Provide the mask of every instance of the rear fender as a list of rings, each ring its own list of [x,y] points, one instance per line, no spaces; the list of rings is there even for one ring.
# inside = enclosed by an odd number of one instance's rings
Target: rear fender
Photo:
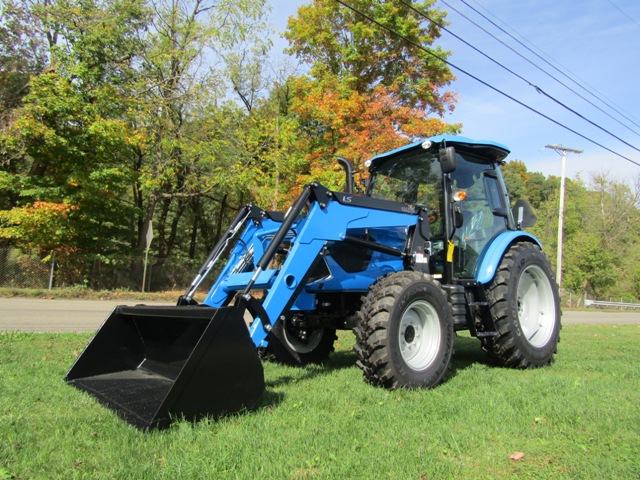
[[[474,276],[479,284],[486,284],[493,280],[498,267],[505,253],[513,243],[520,241],[525,241],[537,244],[542,248],[540,241],[535,236],[523,231],[505,231],[496,236],[484,249],[479,259]]]

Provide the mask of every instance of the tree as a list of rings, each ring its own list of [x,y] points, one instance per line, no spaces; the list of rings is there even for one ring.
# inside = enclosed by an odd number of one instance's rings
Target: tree
[[[0,60],[8,64],[30,45],[24,39],[37,38],[40,71],[30,75],[0,134],[0,222],[4,239],[13,245],[60,249],[91,254],[95,260],[91,284],[95,286],[100,263],[142,247],[149,222],[155,220],[157,254],[162,260],[173,255],[177,249],[193,257],[199,248],[212,248],[228,215],[245,197],[250,185],[243,184],[241,176],[230,176],[229,172],[240,172],[255,157],[244,137],[248,115],[260,99],[265,85],[260,68],[270,43],[254,41],[263,31],[264,1],[260,0],[171,0],[148,3],[142,0],[91,1],[77,0],[17,0],[0,23],[0,38],[11,40],[11,45],[0,52]],[[48,223],[41,232],[58,232],[45,237],[29,232],[35,220]],[[231,101],[231,88],[243,102]]]
[[[592,276],[589,280],[595,294],[601,297],[613,293],[612,287],[616,287],[619,291],[634,291],[635,276],[640,268],[637,255],[640,229],[640,176],[636,176],[634,185],[613,180],[602,174],[592,174],[589,182],[590,222],[583,226],[584,230],[580,235],[590,232],[597,237],[597,250],[600,264],[591,268]]]
[[[194,1],[168,0],[154,3],[154,19],[143,57],[142,74],[145,81],[140,98],[145,104],[139,120],[145,135],[145,143],[140,148],[134,166],[137,176],[133,191],[135,203],[141,213],[138,222],[138,248],[142,250],[145,233],[152,219],[156,219],[158,257],[162,259],[169,257],[182,238],[193,238],[193,232],[199,229],[208,238],[214,239],[218,224],[224,221],[230,197],[239,190],[235,177],[228,175],[243,161],[245,152],[237,147],[240,143],[237,138],[242,115],[237,105],[228,99],[224,72],[234,72],[229,81],[248,106],[254,102],[251,90],[256,84],[245,84],[241,75],[242,67],[236,64],[232,68],[224,63],[239,60],[231,51],[249,35],[250,30],[263,22],[263,1]],[[223,210],[214,214],[219,220],[210,223],[196,217],[207,211],[203,199]],[[214,68],[213,59],[221,60],[223,67]],[[187,230],[185,220],[190,220],[191,226]],[[181,235],[186,229],[190,235]]]
[[[528,177],[527,168],[523,162],[515,160],[511,160],[503,165],[501,168],[502,172],[509,195],[510,201],[512,205],[517,201],[521,199],[529,200],[526,189],[526,185]]]
[[[452,93],[439,90],[454,78],[446,64],[422,50],[417,49],[403,38],[385,29],[379,27],[350,9],[330,0],[314,0],[311,5],[305,5],[299,8],[297,17],[290,18],[285,35],[291,45],[289,51],[311,66],[310,76],[319,80],[327,76],[334,77],[347,89],[361,93],[370,92],[377,86],[381,85],[396,95],[400,103],[433,113],[441,114],[454,105]],[[375,2],[364,0],[352,0],[350,4],[395,32],[428,49],[440,35],[440,25],[444,22],[445,13],[433,7],[434,1],[430,0],[416,3],[413,9],[399,1]],[[435,21],[426,24],[414,9],[424,12]],[[445,57],[449,54],[436,47],[434,51],[439,57]]]
[[[503,165],[501,168],[509,193],[510,200],[513,205],[518,199],[524,199],[528,201],[534,209],[540,208],[544,202],[548,201],[557,189],[555,181],[546,179],[540,172],[529,172],[523,162],[516,160],[511,160]]]
[[[633,185],[609,179],[606,175],[591,174],[589,182],[584,182],[581,178],[567,179],[564,216],[563,287],[575,293],[586,293],[591,297],[602,298],[615,292],[637,297],[637,282],[640,263],[638,252],[640,225],[640,181],[636,179]],[[537,223],[531,230],[542,242],[550,258],[555,258],[557,249],[558,208],[559,196],[559,177],[544,178],[542,174],[528,171],[522,162],[512,161],[505,164],[502,169],[510,194],[511,201],[521,198],[528,199],[535,209],[538,217]]]
[[[132,153],[138,137],[127,116],[131,109],[130,94],[135,75],[134,61],[141,44],[137,39],[145,24],[146,6],[139,0],[123,0],[104,4],[95,2],[23,3],[23,13],[33,20],[40,37],[46,38],[48,69],[31,77],[20,105],[12,111],[12,119],[0,134],[0,153],[3,159],[0,186],[11,200],[0,214],[3,237],[16,245],[38,247],[42,249],[64,248],[69,252],[92,254],[94,269],[90,283],[97,281],[95,268],[102,258],[122,249],[133,207],[123,195],[132,180],[125,161]],[[40,234],[33,231],[34,221],[40,222]],[[52,232],[45,239],[43,232]]]
[[[256,106],[245,119],[245,131],[243,148],[247,153],[247,163],[242,168],[238,168],[234,172],[248,188],[251,197],[256,204],[275,210],[287,208],[292,200],[298,193],[301,187],[297,177],[299,172],[305,165],[304,150],[300,148],[299,135],[299,124],[295,116],[288,114],[291,90],[291,84],[285,79],[282,83],[276,81],[273,85],[269,96],[259,101]]]
[[[29,81],[32,76],[42,72],[47,64],[47,58],[44,46],[44,40],[38,33],[34,24],[34,18],[24,4],[12,1],[5,1],[0,8],[0,126],[6,125],[7,117],[10,110],[17,107],[26,92]]]
[[[343,175],[326,166],[337,153],[351,158],[358,168],[364,160],[382,151],[396,147],[408,140],[440,133],[455,133],[460,125],[448,125],[441,120],[442,115],[453,107],[455,99],[452,93],[441,90],[454,78],[447,66],[424,51],[416,48],[403,38],[372,23],[358,14],[334,1],[316,0],[312,4],[299,7],[297,18],[291,18],[285,35],[290,43],[289,51],[309,66],[309,75],[293,80],[294,94],[291,110],[297,116],[302,135],[301,141],[307,146],[309,167],[300,173],[302,180],[317,176],[330,187],[339,187]],[[439,37],[440,29],[436,23],[425,24],[420,16],[401,2],[371,2],[356,0],[350,3],[396,32],[427,48]],[[414,5],[418,9],[427,12],[438,21],[442,22],[445,14],[432,7],[433,2],[427,1]],[[436,49],[439,56],[446,57],[446,52]]]

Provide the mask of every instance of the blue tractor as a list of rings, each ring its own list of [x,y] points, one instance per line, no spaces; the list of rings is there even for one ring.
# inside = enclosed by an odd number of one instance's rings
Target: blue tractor
[[[376,156],[366,163],[369,174],[362,191],[355,188],[351,162],[338,158],[345,171],[345,191],[331,191],[317,183],[309,183],[286,213],[267,211],[253,205],[243,206],[176,306],[119,306],[114,310],[66,375],[66,381],[96,397],[141,429],[166,427],[174,417],[194,419],[209,415],[214,417],[257,406],[265,387],[261,360],[270,359],[293,365],[325,362],[332,352],[337,329],[351,329],[355,333],[357,362],[367,383],[387,388],[432,388],[444,380],[449,370],[456,330],[468,330],[498,364],[518,368],[534,368],[552,363],[559,338],[561,310],[554,274],[537,238],[522,230],[536,221],[527,202],[519,201],[512,209],[499,166],[510,151],[501,144],[454,136],[437,136]],[[212,271],[220,271],[203,301],[194,301],[197,290]]]

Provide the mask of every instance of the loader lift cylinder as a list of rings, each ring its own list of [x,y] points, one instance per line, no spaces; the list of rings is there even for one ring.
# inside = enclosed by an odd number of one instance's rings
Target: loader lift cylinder
[[[187,305],[192,303],[193,297],[199,285],[211,270],[230,241],[244,223],[250,214],[253,207],[252,205],[244,205],[238,212],[236,216],[207,258],[203,264],[188,290],[178,301],[178,305]]]
[[[282,224],[276,233],[260,259],[256,264],[257,268],[254,274],[242,293],[243,297],[247,295],[255,283],[260,273],[266,269],[273,258],[283,240],[284,240],[288,232],[308,201],[311,195],[311,185],[306,185],[301,194],[296,200],[286,215]]]
[[[301,193],[285,216],[285,218],[281,226],[274,236],[271,242],[265,251],[262,257],[257,264],[258,269],[262,270],[266,269],[289,230],[300,214],[311,196],[312,189],[312,185],[306,185]],[[249,285],[246,290],[246,292],[250,289]]]

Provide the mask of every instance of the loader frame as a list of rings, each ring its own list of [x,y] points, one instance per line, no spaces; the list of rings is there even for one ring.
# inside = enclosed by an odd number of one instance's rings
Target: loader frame
[[[323,257],[329,258],[331,247],[343,241],[357,249],[367,249],[372,251],[377,268],[354,272],[339,279],[340,289],[333,292],[364,292],[380,276],[380,272],[400,270],[410,261],[412,253],[405,248],[405,242],[399,234],[393,246],[365,238],[364,231],[403,229],[420,223],[420,208],[341,192],[332,192],[316,182],[306,186],[292,207],[283,218],[278,218],[268,212],[256,210],[253,206],[245,206],[243,219],[246,224],[244,231],[232,250],[230,258],[203,303],[215,307],[222,307],[234,300],[237,306],[244,305],[255,319],[250,328],[251,336],[257,347],[267,346],[266,338],[276,321],[291,311],[312,311],[316,309],[316,296],[318,292],[308,280]],[[277,268],[269,268],[284,241],[288,250],[283,264]],[[324,278],[322,293],[331,292],[332,278]],[[259,302],[251,295],[251,291],[267,291]],[[233,225],[222,238],[228,238],[238,226]],[[304,218],[300,216],[304,208],[309,208]],[[252,258],[257,259],[254,269]],[[424,236],[425,230],[423,226],[420,230]],[[184,298],[190,300],[190,292]]]

